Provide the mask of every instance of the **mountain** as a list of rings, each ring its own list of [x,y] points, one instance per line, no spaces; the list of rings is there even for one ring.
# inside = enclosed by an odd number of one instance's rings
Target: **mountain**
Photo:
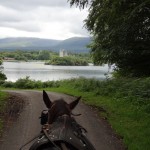
[[[9,51],[18,50],[51,50],[57,52],[61,49],[64,49],[68,51],[68,52],[79,53],[89,52],[89,49],[85,46],[88,45],[90,43],[91,39],[90,37],[75,37],[64,40],[45,39],[35,38],[27,38],[21,37],[23,38],[8,38],[0,39],[0,51],[9,50]]]
[[[78,53],[82,52],[86,52],[90,50],[86,47],[91,41],[91,38],[87,37],[74,37],[72,38],[71,38],[64,40],[60,42],[56,45],[55,44],[54,49],[58,50],[63,49],[73,52]]]
[[[5,50],[3,49],[10,50],[14,50],[18,49],[25,50],[37,50],[45,48],[52,47],[56,45],[61,41],[59,40],[46,39],[34,38],[3,38],[5,39],[0,39],[0,49],[3,50],[1,49]]]

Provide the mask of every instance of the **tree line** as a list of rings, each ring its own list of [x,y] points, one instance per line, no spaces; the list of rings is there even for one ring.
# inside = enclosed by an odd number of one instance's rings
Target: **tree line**
[[[27,51],[18,50],[14,51],[4,51],[0,52],[0,59],[6,60],[10,58],[17,61],[25,61],[38,60],[42,60],[44,61],[54,59],[57,57],[59,57],[59,53],[46,50],[36,51]],[[77,58],[81,59],[89,61],[87,62],[92,62],[92,59],[89,53],[80,53],[82,54],[74,53],[68,53],[68,57],[74,59],[74,58],[79,59]]]
[[[16,60],[20,61],[19,60],[23,61],[34,60],[49,60],[51,55],[57,55],[53,52],[45,50],[37,51],[27,51],[17,50],[12,52],[10,51],[4,51],[0,52],[0,55],[1,59],[14,58],[12,59]]]

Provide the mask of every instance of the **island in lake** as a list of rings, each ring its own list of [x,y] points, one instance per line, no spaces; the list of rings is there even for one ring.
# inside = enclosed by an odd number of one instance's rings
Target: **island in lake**
[[[53,57],[53,58],[44,64],[49,65],[53,65],[68,66],[87,66],[88,65],[88,61],[87,61],[84,59],[72,56],[66,56],[64,57]]]

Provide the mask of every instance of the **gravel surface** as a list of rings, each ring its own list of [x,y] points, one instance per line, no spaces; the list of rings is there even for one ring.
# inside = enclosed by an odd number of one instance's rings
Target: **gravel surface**
[[[18,109],[18,105],[16,106],[17,110],[16,114],[20,114],[17,116],[15,116],[15,121],[10,121],[11,123],[10,124],[8,120],[6,123],[6,126],[9,124],[9,127],[6,127],[1,142],[0,140],[0,150],[19,150],[20,147],[39,133],[41,128],[40,124],[40,120],[37,118],[39,117],[42,110],[46,108],[42,99],[42,92],[36,91],[22,90],[24,91],[12,91],[10,90],[6,92],[9,92],[13,98],[13,102],[14,100],[16,102],[11,104],[19,103],[21,109]],[[74,113],[80,113],[83,115],[76,117],[75,117],[78,123],[80,123],[83,127],[87,129],[88,132],[87,135],[89,139],[93,144],[96,149],[97,150],[124,150],[124,147],[120,139],[119,140],[107,123],[107,122],[102,119],[99,118],[96,112],[90,107],[80,102],[78,106],[75,108]],[[63,94],[56,93],[52,92],[47,92],[49,96],[52,101],[61,98],[68,102],[75,100],[75,98],[74,97]],[[28,150],[30,145],[29,145],[23,149]]]

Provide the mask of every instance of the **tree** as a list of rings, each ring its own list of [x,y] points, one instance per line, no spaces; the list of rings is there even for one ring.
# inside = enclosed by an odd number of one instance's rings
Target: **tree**
[[[2,64],[2,60],[0,58],[0,67]]]
[[[96,64],[100,64],[107,63],[116,65],[116,69],[121,75],[134,76],[150,76],[150,61],[150,0],[113,0],[115,1],[107,0],[90,0],[92,1],[84,0],[70,0],[70,4],[72,5],[76,4],[78,7],[83,8],[89,4],[89,14],[85,22],[86,27],[90,32],[93,36],[93,41],[90,46],[92,55]]]
[[[0,60],[0,84],[7,79],[6,75],[3,73],[2,72],[2,65],[1,67],[2,63],[2,60]]]
[[[39,54],[38,59],[41,60],[49,60],[50,59],[50,55],[49,51],[43,50],[44,51],[40,51]]]

